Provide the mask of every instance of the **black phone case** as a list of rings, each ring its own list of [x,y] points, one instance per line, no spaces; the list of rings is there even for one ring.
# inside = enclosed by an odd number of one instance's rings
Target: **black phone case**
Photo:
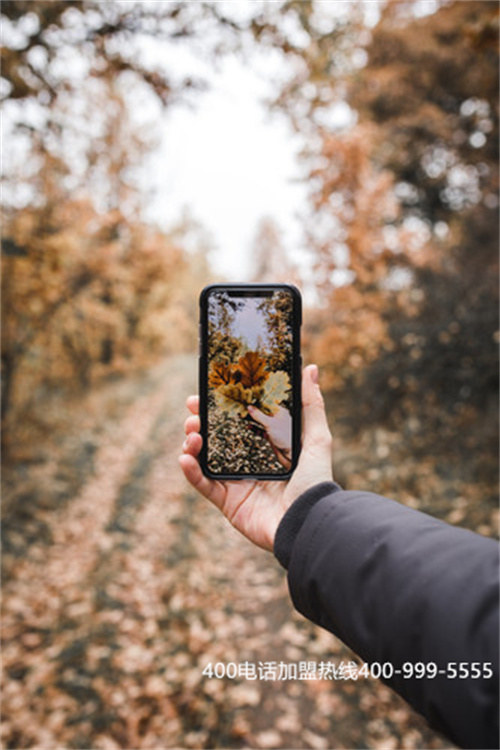
[[[199,458],[203,474],[210,478],[224,480],[239,480],[243,479],[262,480],[286,480],[291,476],[297,464],[301,445],[301,374],[300,331],[302,320],[302,306],[300,291],[292,285],[284,284],[249,284],[215,284],[205,287],[200,294],[199,355],[200,429],[203,441],[203,445]],[[209,360],[209,299],[211,294],[226,293],[232,297],[244,299],[248,297],[265,297],[281,291],[287,291],[291,296],[292,301],[291,330],[292,341],[291,350],[291,379],[290,388],[292,409],[290,413],[292,426],[291,453],[291,466],[290,470],[273,468],[270,463],[267,471],[232,471],[229,459],[217,472],[210,469],[209,462],[209,442],[212,438],[209,425],[209,373],[211,364]],[[260,442],[262,452],[264,430],[247,418],[246,423],[243,418],[241,429],[254,431],[261,438],[255,438],[255,446]]]

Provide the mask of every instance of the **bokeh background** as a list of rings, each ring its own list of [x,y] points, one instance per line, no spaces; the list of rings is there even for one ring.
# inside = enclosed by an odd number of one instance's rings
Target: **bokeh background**
[[[177,466],[187,395],[196,389],[197,301],[200,288],[216,279],[295,282],[304,293],[303,361],[318,363],[335,440],[335,476],[345,487],[369,489],[484,535],[498,536],[498,3],[482,1],[163,2],[3,0],[2,4],[3,188],[2,208],[3,740],[4,748],[316,748],[443,748],[451,746],[388,689],[374,680],[254,680],[209,677],[207,663],[344,662],[355,658],[342,644],[292,611],[284,573],[270,556],[253,548],[186,485]]]

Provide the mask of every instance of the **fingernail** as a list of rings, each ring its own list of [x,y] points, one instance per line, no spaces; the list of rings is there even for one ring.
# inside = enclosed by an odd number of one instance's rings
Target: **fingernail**
[[[319,373],[317,365],[312,365],[311,368],[311,379],[314,384],[319,384]]]
[[[188,445],[189,441],[189,435],[185,440],[182,446],[183,451],[187,450]]]

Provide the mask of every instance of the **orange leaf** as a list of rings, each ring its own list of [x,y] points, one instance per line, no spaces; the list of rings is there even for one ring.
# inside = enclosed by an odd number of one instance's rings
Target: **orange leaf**
[[[239,359],[237,367],[234,374],[236,380],[240,381],[244,387],[250,388],[261,384],[267,380],[269,373],[266,369],[266,361],[256,352],[249,351]]]
[[[216,388],[221,385],[225,385],[234,382],[232,378],[232,371],[230,366],[222,362],[216,362],[212,364],[208,380],[210,386]]]

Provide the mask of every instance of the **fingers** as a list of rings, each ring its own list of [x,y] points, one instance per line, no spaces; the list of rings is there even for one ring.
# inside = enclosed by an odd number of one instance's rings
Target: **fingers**
[[[190,413],[197,415],[199,412],[199,396],[197,395],[190,395],[186,400],[186,404],[187,408],[192,412]]]
[[[185,453],[179,457],[179,463],[184,474],[189,483],[201,494],[211,501],[220,509],[224,503],[225,492],[222,486],[218,481],[212,480],[204,476],[200,466],[196,458],[192,455]]]
[[[251,405],[250,404],[247,408],[250,415],[254,420],[262,425],[267,428],[269,425],[271,418],[265,414],[257,408]]]
[[[199,455],[201,448],[202,444],[202,440],[201,435],[197,432],[193,432],[188,434],[186,439],[183,444],[182,448],[183,452],[191,455],[195,457]]]
[[[195,415],[188,417],[185,421],[184,427],[186,435],[188,435],[191,433],[200,431],[200,418]]]
[[[270,443],[272,451],[281,465],[288,471],[291,467],[291,461],[288,454],[278,448],[272,443]]]
[[[189,435],[191,433],[200,431],[199,406],[199,397],[196,395],[190,395],[186,400],[186,404],[187,408],[191,411],[192,415],[186,419],[184,427],[186,435]]]
[[[225,491],[220,482],[207,478],[203,474],[197,458],[200,452],[202,445],[202,438],[199,432],[200,428],[199,409],[199,397],[196,395],[192,395],[187,398],[186,402],[187,408],[191,411],[192,415],[185,420],[185,431],[187,436],[182,447],[183,453],[179,458],[179,463],[184,474],[189,483],[201,494],[214,503],[217,507],[221,508],[225,497]]]
[[[318,369],[316,365],[311,365],[306,367],[303,374],[302,385],[303,427],[304,443],[309,442],[323,444],[330,449],[332,439],[326,417],[323,399],[318,381]]]

